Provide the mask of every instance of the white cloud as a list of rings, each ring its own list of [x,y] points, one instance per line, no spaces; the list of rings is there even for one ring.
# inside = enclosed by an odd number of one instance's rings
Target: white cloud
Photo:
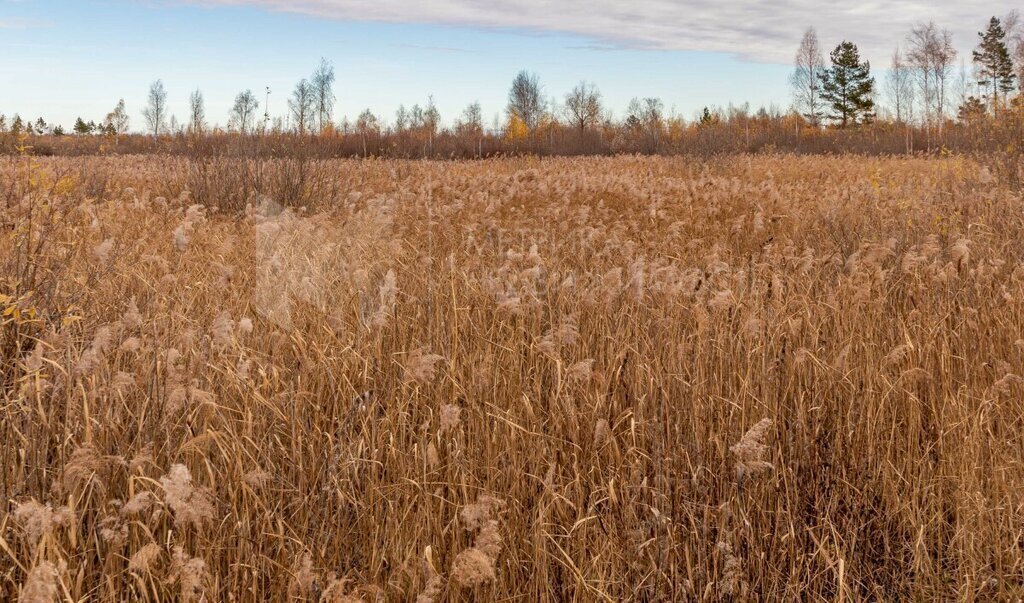
[[[804,0],[631,0],[305,0],[191,0],[196,5],[250,5],[272,10],[340,20],[443,24],[576,34],[615,47],[728,52],[747,60],[788,63],[804,29],[812,25],[818,29],[823,46],[829,49],[844,38],[858,43],[864,55],[876,61],[885,59],[913,24],[927,19],[952,30],[960,49],[970,49],[990,16],[1007,14],[1018,3],[1006,0],[929,3],[906,0],[880,1],[874,0],[842,4]]]
[[[32,29],[50,27],[52,24],[48,22],[35,19],[14,17],[15,18],[0,18],[0,29]],[[7,0],[12,2],[15,0]]]

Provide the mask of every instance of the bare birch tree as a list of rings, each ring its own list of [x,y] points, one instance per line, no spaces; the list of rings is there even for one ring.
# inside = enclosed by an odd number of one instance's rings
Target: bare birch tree
[[[923,116],[927,125],[936,127],[941,130],[945,118],[950,76],[957,53],[953,46],[952,35],[947,29],[940,30],[933,21],[913,27],[907,37],[908,50],[906,58],[914,70],[920,93],[919,100],[923,110]]]
[[[818,40],[816,30],[812,27],[806,30],[804,34],[794,60],[794,70],[790,78],[790,83],[793,90],[794,106],[814,127],[819,125],[823,105],[820,95],[820,78],[825,69],[825,64]]]
[[[162,80],[157,80],[151,84],[147,98],[147,104],[143,111],[143,115],[146,121],[148,127],[148,131],[157,136],[166,128],[167,98],[167,93],[164,87]]]
[[[524,70],[519,73],[514,79],[509,93],[508,112],[511,116],[520,119],[531,133],[535,130],[544,111],[545,102],[542,95],[540,82],[536,74],[531,74]]]
[[[1006,34],[1006,40],[1011,57],[1013,61],[1018,83],[1024,86],[1024,21],[1017,10],[1013,10],[1004,17],[1003,24]]]
[[[308,80],[304,79],[297,83],[291,97],[288,101],[289,112],[294,122],[296,131],[301,135],[306,133],[310,126],[313,120],[314,104],[314,90]]]
[[[124,99],[120,99],[116,106],[111,112],[107,114],[104,120],[104,124],[107,130],[111,132],[117,137],[127,132],[130,121],[126,108]]]
[[[581,82],[565,96],[565,114],[570,124],[580,132],[596,126],[600,121],[602,109],[600,93],[594,85],[585,82]]]
[[[332,123],[334,109],[336,98],[333,92],[333,85],[335,81],[335,73],[333,65],[325,59],[321,59],[321,63],[314,73],[310,81],[313,93],[313,115],[317,132],[323,132],[326,127]]]
[[[243,134],[251,132],[258,107],[258,102],[254,94],[251,90],[245,90],[237,95],[231,111],[231,123]]]
[[[200,134],[204,131],[206,126],[205,121],[205,107],[204,98],[202,92],[197,89],[190,96],[190,114],[189,131],[193,134]]]
[[[913,121],[914,88],[913,75],[910,67],[906,62],[900,49],[897,47],[892,57],[889,71],[886,78],[885,90],[897,123],[909,123]]]

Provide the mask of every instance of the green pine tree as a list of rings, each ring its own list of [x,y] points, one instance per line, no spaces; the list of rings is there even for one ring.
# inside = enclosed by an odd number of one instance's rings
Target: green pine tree
[[[1015,75],[1012,61],[1005,40],[1006,34],[998,18],[991,17],[987,31],[979,32],[980,42],[977,50],[973,51],[973,60],[978,66],[978,77],[990,89],[993,114],[998,112],[1000,95],[1005,99],[1014,88]]]
[[[699,121],[700,125],[707,126],[711,125],[715,123],[715,118],[705,105]]]
[[[873,116],[874,102],[872,97],[874,90],[874,79],[870,74],[870,65],[868,61],[861,62],[857,46],[850,42],[844,41],[834,49],[830,55],[832,65],[819,74],[822,85],[821,96],[831,110],[830,118],[837,122],[843,127],[869,121]]]
[[[980,99],[972,95],[967,98],[963,104],[959,107],[958,114],[958,118],[961,122],[968,123],[974,123],[984,118],[986,114],[986,108]]]
[[[73,131],[78,135],[85,135],[89,134],[89,128],[87,123],[80,117],[78,117],[73,127]]]

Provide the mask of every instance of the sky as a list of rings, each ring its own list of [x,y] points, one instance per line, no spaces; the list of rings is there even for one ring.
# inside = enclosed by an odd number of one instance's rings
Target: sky
[[[235,94],[248,88],[258,95],[262,115],[268,86],[270,115],[285,115],[288,96],[298,80],[309,76],[323,57],[335,64],[337,115],[353,118],[366,108],[390,122],[398,105],[426,104],[430,94],[448,124],[471,102],[480,101],[487,124],[505,110],[509,83],[522,68],[538,74],[545,95],[559,101],[581,79],[596,84],[610,110],[621,116],[632,97],[660,97],[668,110],[689,119],[705,106],[742,105],[788,108],[790,62],[805,28],[815,26],[825,52],[846,38],[858,44],[881,82],[892,51],[913,24],[930,19],[951,30],[969,69],[970,51],[991,15],[1003,16],[1016,6],[1012,1],[913,2],[902,0],[838,3],[801,0],[261,0],[0,0],[0,112],[71,126],[77,116],[99,121],[124,97],[135,130],[143,126],[141,112],[150,82],[162,78],[169,95],[169,111],[184,122],[191,90],[202,90],[209,122],[226,124]]]

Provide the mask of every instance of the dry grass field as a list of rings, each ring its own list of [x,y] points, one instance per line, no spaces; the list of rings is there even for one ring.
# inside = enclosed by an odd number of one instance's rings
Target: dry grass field
[[[700,160],[683,158],[501,159],[478,162],[357,161],[192,163],[182,157],[3,158],[0,165],[0,601],[476,601],[1017,600],[1024,596],[1024,209],[1021,197],[971,160],[760,155]]]

